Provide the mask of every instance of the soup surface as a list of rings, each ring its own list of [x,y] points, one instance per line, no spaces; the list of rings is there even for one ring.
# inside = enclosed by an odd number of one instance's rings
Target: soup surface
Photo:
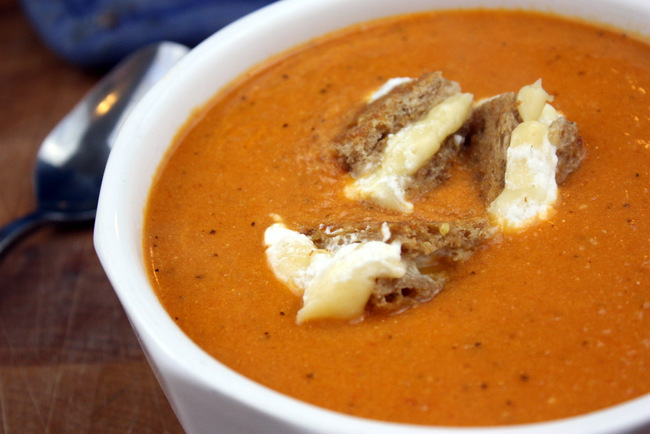
[[[623,34],[536,13],[480,10],[410,15],[364,24],[325,37],[264,63],[231,85],[187,123],[160,168],[146,212],[144,245],[152,283],[169,314],[189,337],[217,359],[259,383],[318,406],[368,418],[422,424],[466,426],[525,423],[578,415],[650,393],[650,170],[650,46]],[[266,262],[262,236],[278,213],[288,226],[360,219],[451,219],[484,213],[468,168],[456,164],[447,183],[415,201],[414,213],[404,216],[345,199],[341,193],[347,177],[333,157],[331,143],[365,102],[364,98],[391,77],[415,77],[437,69],[479,99],[519,88],[541,78],[557,109],[579,125],[588,154],[582,164],[561,186],[557,212],[548,220],[522,232],[504,234],[452,271],[452,280],[436,298],[398,315],[370,315],[360,322],[322,321],[297,325],[295,319],[302,301],[275,279]]]

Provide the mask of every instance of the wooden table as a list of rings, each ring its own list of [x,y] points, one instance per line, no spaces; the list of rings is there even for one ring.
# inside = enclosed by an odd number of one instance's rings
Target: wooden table
[[[0,433],[59,432],[129,432],[140,433],[183,432],[147,363],[125,315],[97,259],[92,242],[92,225],[80,228],[44,228],[22,240],[0,264]],[[31,175],[38,147],[49,131],[98,79],[99,75],[80,70],[58,59],[45,48],[22,14],[15,0],[0,0],[0,226],[30,211],[35,207]]]

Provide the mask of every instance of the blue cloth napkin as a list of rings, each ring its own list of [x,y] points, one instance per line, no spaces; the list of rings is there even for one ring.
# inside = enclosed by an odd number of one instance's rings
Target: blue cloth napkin
[[[154,41],[167,40],[179,42],[189,46],[195,45],[225,25],[261,7],[273,2],[273,0],[21,0],[23,10],[47,46],[59,56],[74,64],[84,67],[101,68],[110,66],[135,49]]]

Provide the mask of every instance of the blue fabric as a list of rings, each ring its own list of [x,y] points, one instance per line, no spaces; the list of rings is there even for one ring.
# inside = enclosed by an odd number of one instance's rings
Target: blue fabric
[[[225,25],[261,7],[273,2],[273,0],[21,0],[24,11],[47,46],[59,56],[74,64],[86,67],[107,67],[139,47],[153,41],[170,40],[193,46]]]

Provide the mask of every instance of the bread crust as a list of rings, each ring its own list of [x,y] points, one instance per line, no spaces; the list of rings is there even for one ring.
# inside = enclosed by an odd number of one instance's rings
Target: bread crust
[[[569,174],[576,170],[586,155],[586,151],[578,127],[575,123],[569,121],[562,116],[550,125],[549,130],[549,140],[556,148],[556,154],[558,158],[558,163],[556,169],[556,182],[560,184],[565,181]]]
[[[470,133],[468,141],[470,160],[475,169],[477,183],[482,200],[486,203],[492,202],[501,192],[505,186],[506,159],[512,131],[522,120],[517,109],[516,94],[509,92],[492,98],[480,104],[473,110],[469,123]]]
[[[402,247],[402,254],[408,258],[427,257],[434,255],[453,261],[461,261],[467,259],[476,246],[493,235],[495,230],[490,224],[487,217],[474,218],[449,221],[371,221],[351,222],[328,225],[321,225],[316,228],[303,228],[300,232],[308,236],[317,248],[332,250],[337,247],[356,242],[374,241],[399,242]]]

